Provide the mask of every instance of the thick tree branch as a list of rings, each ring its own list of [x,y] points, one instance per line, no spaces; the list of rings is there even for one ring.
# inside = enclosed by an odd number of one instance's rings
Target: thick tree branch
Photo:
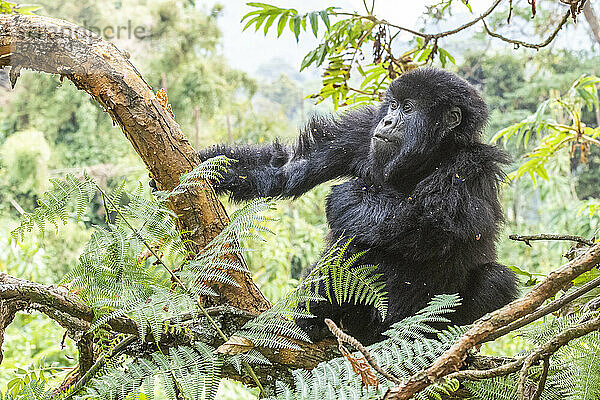
[[[413,376],[402,384],[388,391],[383,399],[396,400],[409,399],[432,383],[438,381],[449,374],[458,370],[463,363],[468,351],[501,328],[533,312],[542,305],[545,300],[553,296],[578,276],[600,263],[600,241],[584,253],[551,273],[522,298],[516,300],[504,307],[481,318],[448,350],[441,356],[428,368]],[[589,329],[597,329],[595,325]]]
[[[189,171],[199,163],[199,158],[178,125],[161,105],[151,89],[125,55],[114,46],[84,28],[60,20],[37,16],[13,15],[0,15],[0,67],[10,66],[11,83],[15,83],[21,69],[23,68],[65,76],[100,103],[120,127],[146,165],[161,189],[172,189],[177,185],[179,176]],[[178,216],[179,229],[188,234],[188,248],[195,255],[227,225],[228,218],[222,205],[207,182],[201,182],[199,186],[174,197],[169,205]],[[241,287],[215,283],[213,287],[219,293],[219,297],[206,299],[207,305],[229,304],[243,310],[259,313],[269,308],[270,304],[254,284],[249,273],[233,269],[230,274]],[[244,260],[236,254],[229,254],[234,262],[244,265]]]
[[[536,348],[527,355],[518,358],[495,368],[483,370],[465,370],[452,373],[446,376],[447,379],[470,380],[478,380],[507,375],[522,370],[524,366],[528,367],[541,360],[546,359],[572,340],[583,336],[589,333],[600,329],[600,318],[595,319],[584,322],[564,330],[543,344]],[[540,386],[544,383],[540,379]]]
[[[524,317],[517,320],[499,329],[485,338],[482,342],[487,342],[495,340],[505,335],[510,332],[520,328],[546,315],[559,310],[565,305],[580,297],[586,293],[600,286],[600,276],[583,285],[579,288],[553,301],[545,306],[540,308]]]
[[[0,272],[0,352],[3,339],[4,329],[11,323],[16,313],[32,310],[42,312],[63,326],[77,342],[80,353],[80,373],[86,373],[93,363],[90,345],[87,334],[94,315],[93,310],[79,300],[78,296],[70,292],[66,288],[40,284],[14,277]],[[254,366],[255,371],[260,378],[269,384],[274,384],[276,379],[292,382],[290,371],[297,368],[311,369],[321,362],[336,357],[335,339],[327,339],[321,342],[313,344],[295,341],[303,350],[281,349],[277,351],[269,349],[259,349],[273,364],[268,366]],[[186,314],[177,319],[178,323],[186,323],[188,330],[179,332],[165,332],[159,344],[161,349],[190,343],[190,340],[200,340],[216,348],[224,342],[218,336],[205,334],[213,331],[212,326],[204,319],[197,320],[196,314]],[[149,331],[147,338],[139,338],[139,330],[135,321],[120,316],[106,322],[111,331],[128,335],[127,343],[135,343],[137,353],[131,355],[139,356],[139,346],[147,348],[148,352],[157,351],[156,342]],[[230,306],[218,306],[206,309],[208,313],[231,335],[253,317],[253,313],[240,310]],[[252,384],[248,377],[240,374],[230,365],[223,373],[225,377]],[[122,350],[128,352],[128,346],[123,346]]]

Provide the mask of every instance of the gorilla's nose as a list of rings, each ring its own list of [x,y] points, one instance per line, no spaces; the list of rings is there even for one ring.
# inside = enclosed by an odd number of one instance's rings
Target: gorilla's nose
[[[387,127],[385,128],[392,126],[394,122],[394,118],[386,118],[385,120],[384,118],[383,124],[384,122],[384,127]]]

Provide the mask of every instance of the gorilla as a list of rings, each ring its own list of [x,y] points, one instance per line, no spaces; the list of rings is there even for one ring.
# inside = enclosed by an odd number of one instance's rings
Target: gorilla
[[[498,198],[499,181],[503,178],[502,165],[509,162],[509,156],[497,147],[482,143],[481,136],[488,115],[485,101],[470,84],[450,72],[431,68],[423,68],[407,72],[392,82],[379,106],[354,109],[338,116],[314,116],[306,125],[294,146],[284,145],[277,141],[271,144],[240,146],[217,145],[199,152],[202,161],[221,154],[237,161],[214,186],[217,193],[228,193],[234,201],[243,201],[258,197],[297,198],[317,185],[336,178],[346,178],[346,182],[333,186],[326,202],[326,214],[329,227],[328,245],[352,239],[347,256],[368,249],[357,264],[375,264],[385,283],[389,303],[387,316],[384,320],[372,306],[320,302],[309,307],[317,318],[298,322],[314,340],[328,333],[323,320],[328,317],[365,344],[375,343],[392,324],[419,311],[437,294],[458,293],[463,302],[450,317],[452,324],[467,324],[513,300],[517,294],[517,280],[512,271],[496,262],[495,240],[504,215]]]

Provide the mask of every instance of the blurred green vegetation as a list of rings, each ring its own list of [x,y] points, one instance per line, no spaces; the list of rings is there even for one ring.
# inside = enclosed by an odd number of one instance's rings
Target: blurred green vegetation
[[[295,139],[298,125],[306,120],[305,83],[285,74],[285,64],[279,72],[270,65],[271,81],[258,80],[228,64],[219,52],[221,36],[216,22],[223,6],[217,4],[211,8],[192,7],[186,2],[151,0],[140,2],[40,0],[41,14],[54,16],[88,26],[104,26],[130,20],[136,25],[150,27],[148,37],[114,39],[117,45],[130,51],[132,61],[155,90],[165,86],[176,118],[194,145],[202,147],[220,142],[261,143],[280,137],[289,142]],[[76,260],[82,245],[88,240],[90,224],[103,224],[106,216],[100,203],[93,207],[82,223],[67,225],[57,234],[38,235],[17,245],[10,240],[8,233],[16,224],[21,210],[31,211],[51,177],[86,168],[105,186],[113,187],[126,177],[130,184],[147,179],[143,166],[124,136],[101,107],[70,83],[48,75],[24,73],[15,90],[8,92],[0,86],[0,219],[0,271],[42,283],[57,283]],[[600,195],[600,150],[594,148],[586,163],[565,151],[549,164],[550,180],[536,186],[524,179],[504,187],[506,222],[498,248],[499,262],[543,275],[566,261],[562,256],[570,244],[563,242],[537,242],[531,247],[508,240],[508,234],[567,233],[590,237],[598,234],[600,219],[581,212],[584,199],[597,199]],[[457,67],[458,73],[479,87],[490,106],[491,115],[486,137],[534,112],[541,101],[555,91],[564,91],[581,73],[600,74],[600,58],[587,53],[545,49],[536,54],[495,52],[465,53]],[[272,215],[278,219],[271,227],[275,234],[267,238],[267,243],[254,243],[255,251],[247,252],[246,258],[257,283],[268,298],[274,302],[294,287],[303,270],[318,258],[326,227],[323,203],[330,187],[324,184],[294,202],[282,201]],[[68,356],[76,353],[69,338],[61,348],[63,331],[48,319],[34,314],[19,316],[7,331],[3,362],[0,368],[0,391],[17,368],[57,368],[56,382],[77,362]],[[520,340],[514,337],[485,346],[485,352],[514,354],[523,349]],[[225,382],[222,399],[253,398],[236,383]],[[518,164],[519,158],[534,146],[511,142],[509,149]],[[598,116],[587,111],[582,117],[588,126],[598,126]],[[230,211],[236,204],[226,204]]]

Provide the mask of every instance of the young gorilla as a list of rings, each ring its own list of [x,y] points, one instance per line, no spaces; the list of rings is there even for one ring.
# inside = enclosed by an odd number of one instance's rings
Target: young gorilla
[[[327,200],[326,212],[330,231],[327,238],[329,244],[354,238],[348,254],[369,249],[358,264],[376,264],[383,275],[389,297],[387,318],[382,320],[373,307],[321,302],[310,307],[317,318],[299,323],[315,340],[327,333],[323,318],[330,318],[363,343],[369,344],[382,339],[381,335],[391,324],[420,310],[436,294],[459,293],[463,303],[450,317],[453,324],[467,324],[514,299],[517,292],[515,275],[508,269],[496,263],[495,240],[503,214],[498,199],[498,181],[502,177],[501,166],[510,160],[499,148],[481,143],[481,132],[487,120],[487,106],[472,85],[451,73],[435,69],[418,69],[403,75],[390,85],[383,103],[377,108],[364,108],[350,111],[337,117],[313,117],[294,146],[285,146],[277,142],[263,146],[216,146],[199,152],[202,160],[222,154],[237,161],[228,170],[223,180],[213,186],[218,193],[228,192],[234,200],[241,201],[259,197],[298,197],[317,185],[335,178],[348,177],[347,182],[334,186]]]

